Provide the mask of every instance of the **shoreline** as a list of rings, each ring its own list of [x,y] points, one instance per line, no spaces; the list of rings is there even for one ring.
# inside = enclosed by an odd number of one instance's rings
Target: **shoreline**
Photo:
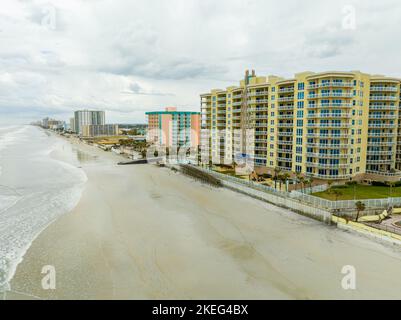
[[[391,263],[393,273],[401,267],[401,252],[323,224],[289,211],[228,190],[216,190],[170,170],[149,165],[117,166],[115,162],[123,156],[105,152],[89,145],[79,144],[78,148],[92,155],[81,165],[88,178],[77,206],[51,224],[34,241],[18,267],[11,284],[12,291],[7,293],[7,299],[165,299],[194,299],[213,298],[252,299],[368,298],[375,297],[369,290],[373,281],[367,277],[368,287],[360,292],[344,292],[340,285],[342,265],[353,263],[364,269],[364,261],[383,261],[378,263]],[[48,291],[41,289],[41,268],[45,265],[54,265],[57,272],[57,289]],[[379,287],[378,292],[391,297],[400,293],[396,290]],[[365,274],[373,274],[372,266],[366,266]],[[300,233],[305,239],[304,246],[298,243]],[[386,284],[390,280],[384,275],[379,275]],[[311,274],[305,276],[305,270],[310,270]],[[337,255],[337,260],[331,261],[333,255]]]

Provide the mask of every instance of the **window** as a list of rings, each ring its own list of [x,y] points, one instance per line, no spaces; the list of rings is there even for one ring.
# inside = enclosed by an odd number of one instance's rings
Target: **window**
[[[305,84],[303,83],[298,83],[298,89],[299,91],[303,91],[305,86]]]
[[[298,98],[299,100],[303,100],[304,98],[304,92],[299,92],[298,94]]]

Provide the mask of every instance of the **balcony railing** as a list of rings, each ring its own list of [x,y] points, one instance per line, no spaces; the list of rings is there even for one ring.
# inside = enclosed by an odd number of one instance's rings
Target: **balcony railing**
[[[316,174],[312,174],[308,173],[308,175],[310,175],[314,177],[319,179],[336,180],[342,180],[351,178],[351,175],[345,174],[347,175],[332,175]]]
[[[331,154],[313,153],[306,153],[306,156],[309,157],[321,158],[328,159],[344,159],[349,158],[353,155],[347,154]]]
[[[294,108],[294,106],[292,105],[288,106],[278,106],[278,110],[281,110],[279,111],[284,110],[293,110]]]
[[[330,107],[343,108],[347,108],[352,107],[352,104],[348,103],[322,103],[320,104],[307,105],[309,106],[307,107],[312,109],[319,108],[325,108]]]
[[[325,149],[348,149],[350,145],[348,144],[331,144],[313,143],[307,143],[308,148],[309,147],[313,147]]]
[[[351,116],[351,114],[349,113],[310,113],[306,115],[308,116],[306,117],[311,118],[331,118],[335,117],[340,118],[347,118]]]
[[[335,139],[344,138],[348,138],[351,136],[348,134],[330,134],[312,133],[307,133],[307,137],[318,138],[331,138]]]
[[[367,164],[392,164],[393,162],[393,160],[391,159],[367,159]]]
[[[369,107],[370,110],[397,110],[398,107],[397,106],[383,105],[377,105],[371,104]]]
[[[383,115],[379,115],[369,114],[369,118],[372,119],[395,119],[398,117],[395,115],[387,115],[389,114]]]
[[[371,128],[393,128],[397,126],[397,124],[396,123],[390,124],[374,124],[370,123],[367,125]]]
[[[370,100],[373,101],[397,101],[398,98],[395,96],[370,96]]]
[[[279,97],[278,100],[279,102],[283,102],[292,101],[294,100],[294,96],[290,96],[292,97]]]
[[[280,130],[277,134],[279,135],[277,136],[292,136],[295,134],[292,132],[280,132]]]
[[[294,87],[288,87],[286,88],[281,88],[279,89],[279,93],[289,93],[294,92]]]
[[[332,87],[353,87],[353,83],[351,82],[325,82],[327,83],[323,83],[311,85],[308,86],[308,89],[314,89]]]
[[[351,98],[354,96],[350,93],[338,93],[330,92],[332,93],[314,94],[310,94],[308,95],[308,99],[312,99],[327,98],[339,98],[337,97],[344,98]]]
[[[306,162],[306,165],[312,167],[323,168],[334,169],[345,168],[349,167],[349,164],[345,163],[346,164],[323,164],[316,162]]]
[[[318,123],[310,124],[308,122],[307,127],[314,128],[349,128],[350,126],[350,124],[348,123],[331,123],[325,124],[327,123],[321,124],[316,124]]]
[[[389,92],[396,92],[398,91],[398,87],[391,87],[375,86],[371,86],[370,89],[370,91],[374,91]]]

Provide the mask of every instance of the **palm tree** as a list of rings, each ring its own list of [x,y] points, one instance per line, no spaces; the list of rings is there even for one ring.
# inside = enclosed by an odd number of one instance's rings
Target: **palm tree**
[[[275,189],[277,189],[277,181],[278,177],[281,172],[281,169],[277,167],[274,169],[274,175],[275,173],[274,177],[275,185]]]
[[[360,201],[359,201],[355,204],[357,211],[356,222],[358,221],[360,212],[364,211],[365,209],[365,204]]]
[[[303,175],[299,172],[297,172],[296,175],[296,180],[297,184],[300,183],[302,176]]]
[[[308,183],[309,181],[309,186],[311,190],[312,188],[312,187],[314,180],[312,177],[310,177]]]

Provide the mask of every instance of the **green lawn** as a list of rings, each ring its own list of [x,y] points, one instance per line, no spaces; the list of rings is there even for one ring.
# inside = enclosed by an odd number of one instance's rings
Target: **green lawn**
[[[330,193],[330,190],[338,190],[342,193],[337,200],[343,200],[366,199],[373,199],[386,198],[390,197],[390,187],[378,186],[356,185],[355,188],[355,198],[354,195],[354,186],[349,186],[337,188],[338,187],[333,187],[327,191],[315,193],[312,195],[319,197],[330,200],[336,200],[336,196],[332,193]],[[391,197],[401,197],[401,187],[393,187]]]

